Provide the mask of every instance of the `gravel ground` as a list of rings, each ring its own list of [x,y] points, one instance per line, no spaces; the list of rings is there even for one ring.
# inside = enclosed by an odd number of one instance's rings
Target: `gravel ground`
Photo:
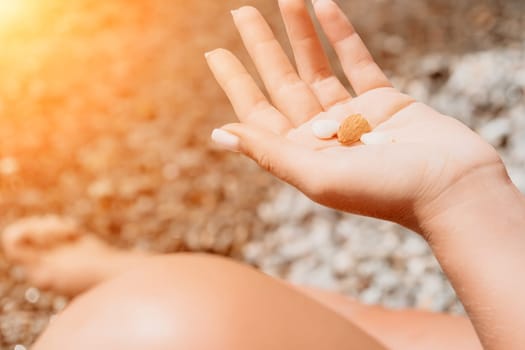
[[[205,251],[226,255],[252,263],[268,273],[301,283],[337,290],[370,303],[380,303],[393,307],[414,306],[427,309],[463,312],[424,241],[396,225],[334,212],[311,203],[296,191],[264,174],[252,162],[214,150],[207,140],[211,128],[233,119],[232,111],[204,64],[201,53],[219,46],[229,47],[246,59],[226,11],[247,3],[260,7],[281,37],[283,32],[274,3],[267,1],[180,1],[155,0],[144,2],[79,0],[74,2],[45,0],[7,25],[0,15],[0,38],[3,47],[0,67],[0,228],[24,216],[51,213],[72,217],[110,243],[123,248],[134,247],[155,252]],[[525,115],[524,20],[525,4],[521,1],[369,1],[341,1],[381,63],[387,67],[397,86],[473,127],[501,151],[514,181],[525,191]],[[37,290],[24,283],[20,270],[7,264],[0,253],[0,350],[30,345],[48,322],[49,317],[67,305],[66,298]]]

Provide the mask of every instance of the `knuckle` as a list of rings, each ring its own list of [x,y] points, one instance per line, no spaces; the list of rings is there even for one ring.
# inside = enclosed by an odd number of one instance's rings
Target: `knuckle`
[[[274,164],[271,159],[271,158],[268,154],[264,153],[262,153],[257,157],[257,161],[260,166],[264,169],[271,173],[274,173],[275,167],[274,169]]]
[[[311,84],[317,84],[330,83],[337,82],[337,78],[333,75],[331,70],[329,69],[331,68],[324,67],[320,67],[312,71],[311,76]]]
[[[353,64],[354,68],[358,70],[362,70],[367,68],[375,63],[371,55],[369,54],[368,53],[356,58],[355,62]]]

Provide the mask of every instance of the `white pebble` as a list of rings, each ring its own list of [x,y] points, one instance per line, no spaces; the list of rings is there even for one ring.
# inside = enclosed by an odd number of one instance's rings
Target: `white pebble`
[[[370,132],[372,133],[367,133],[362,135],[361,138],[361,142],[366,145],[377,145],[394,143],[395,139],[391,136],[381,132]]]
[[[37,288],[31,287],[32,288],[28,288],[25,293],[25,298],[29,303],[33,304],[37,303],[40,298],[40,292]]]
[[[374,304],[378,304],[381,300],[382,295],[382,291],[379,288],[375,287],[369,287],[369,288],[362,292],[359,298],[363,303],[370,305]]]
[[[317,138],[324,139],[328,139],[332,138],[337,134],[340,124],[338,121],[332,120],[324,119],[326,120],[318,120],[312,123],[312,130],[314,134]]]
[[[7,175],[12,175],[18,172],[19,168],[19,167],[18,163],[16,159],[11,157],[7,157],[5,158],[0,158],[0,174]]]
[[[501,117],[492,120],[479,129],[479,135],[483,138],[488,142],[495,147],[497,147],[501,145],[504,138],[510,134],[512,130],[511,120],[508,118]]]
[[[334,273],[338,276],[344,276],[349,273],[352,268],[354,264],[352,257],[347,251],[343,250],[342,250],[335,255],[332,260],[332,269]]]

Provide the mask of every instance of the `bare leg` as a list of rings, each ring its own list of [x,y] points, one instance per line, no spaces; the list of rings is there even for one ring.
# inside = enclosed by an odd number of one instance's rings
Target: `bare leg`
[[[84,234],[73,224],[58,218],[47,218],[38,220],[25,220],[6,230],[3,236],[3,245],[7,256],[13,261],[22,264],[28,271],[28,276],[32,283],[41,288],[48,288],[73,296],[103,282],[132,269],[136,266],[144,266],[151,258],[144,254],[115,250],[91,235]],[[393,349],[482,349],[468,319],[418,311],[393,311],[382,308],[363,305],[342,295],[307,288],[295,287],[300,293],[305,294],[357,325]]]
[[[377,306],[364,305],[352,299],[339,294],[310,288],[300,288],[303,292],[329,308],[350,320],[373,336],[381,340],[391,349],[418,350],[416,349],[433,350],[456,349],[469,350],[482,350],[482,346],[469,319],[464,317],[414,310],[392,310]]]
[[[238,350],[251,349],[257,350],[270,349],[280,350],[357,349],[381,350],[386,349],[370,336],[341,316],[294,289],[253,269],[223,258],[200,255],[180,254],[151,258],[142,266],[98,286],[75,300],[51,325],[35,346],[34,350],[43,350],[72,348],[80,350],[87,349],[137,350],[198,349]]]

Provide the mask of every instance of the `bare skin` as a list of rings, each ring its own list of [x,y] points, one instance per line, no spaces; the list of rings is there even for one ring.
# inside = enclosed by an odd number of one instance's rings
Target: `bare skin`
[[[253,158],[263,167],[282,179],[294,185],[314,200],[333,208],[395,221],[421,232],[421,223],[428,215],[428,205],[453,183],[474,169],[493,166],[497,171],[503,169],[499,156],[494,149],[468,128],[453,118],[445,116],[393,88],[339,8],[330,0],[318,0],[315,7],[318,19],[339,56],[348,78],[358,96],[353,98],[332,74],[309,19],[303,0],[281,0],[280,4],[295,54],[299,73],[293,67],[262,16],[255,8],[245,7],[233,12],[234,21],[267,89],[273,104],[267,100],[238,60],[227,50],[219,49],[207,54],[209,65],[217,80],[229,97],[241,123],[226,125],[222,129],[238,136],[238,150]],[[334,119],[339,121],[356,112],[366,117],[376,133],[387,134],[395,139],[395,144],[341,146],[336,140],[320,140],[313,135],[310,124],[317,119]],[[325,95],[340,96],[331,102],[324,102]]]
[[[151,261],[159,258],[142,253],[121,251],[111,247],[91,234],[87,234],[67,220],[57,217],[47,217],[22,220],[7,228],[2,237],[2,246],[9,260],[25,268],[30,283],[42,289],[49,289],[59,293],[74,297],[118,276],[146,265]],[[347,297],[330,292],[294,286],[294,292],[308,297],[344,318],[377,339],[391,349],[466,349],[482,349],[467,318],[411,310],[393,311],[378,307],[363,305]],[[222,269],[219,274],[230,274],[229,269]],[[271,279],[267,279],[268,284],[281,283]],[[255,273],[247,269],[243,271],[249,274]],[[449,336],[441,337],[445,332]],[[137,279],[136,284],[142,283]],[[208,259],[213,262],[213,258]]]
[[[509,179],[504,166],[496,151],[473,132],[453,118],[445,116],[394,89],[374,60],[348,20],[332,0],[315,0],[316,15],[340,59],[346,74],[357,96],[353,97],[333,75],[317,38],[303,0],[279,0],[298,68],[292,65],[259,12],[250,6],[233,12],[234,21],[272,99],[270,103],[237,59],[228,51],[221,49],[208,53],[207,58],[212,71],[230,99],[241,122],[225,126],[214,134],[214,141],[231,150],[244,153],[272,173],[293,185],[316,201],[336,209],[390,220],[406,226],[421,234],[429,243],[464,304],[481,342],[486,349],[520,349],[525,341],[525,283],[512,275],[517,266],[525,266],[525,200]],[[300,291],[248,268],[222,259],[181,255],[172,257],[140,258],[136,268],[112,278],[79,297],[52,325],[36,345],[37,350],[62,348],[163,349],[383,349],[382,343],[391,348],[410,349],[414,330],[420,325],[425,331],[417,331],[420,348],[480,348],[467,323],[426,314],[428,322],[418,313],[387,313],[383,310],[349,306],[340,299],[320,292]],[[397,142],[358,143],[351,147],[343,147],[333,140],[321,141],[312,136],[310,125],[313,120],[324,118],[340,120],[353,112],[366,117],[374,129],[369,137],[380,133]],[[26,249],[10,255],[31,270],[29,276],[46,275],[38,272],[57,256],[65,256],[70,248],[58,245],[50,252],[31,259]],[[122,259],[108,259],[110,277],[122,269]],[[101,247],[89,238],[74,238],[76,247]],[[33,249],[43,241],[39,239],[24,241]],[[105,269],[87,267],[93,277]],[[439,343],[454,339],[457,344]],[[80,254],[73,254],[80,261]]]
[[[234,21],[271,98],[267,100],[238,59],[227,50],[219,49],[206,54],[210,68],[232,103],[240,122],[223,126],[212,135],[215,142],[227,149],[243,153],[256,161],[260,166],[296,187],[315,201],[335,209],[394,221],[420,233],[429,243],[461,299],[485,348],[490,349],[520,349],[525,342],[525,284],[512,276],[516,266],[525,266],[525,200],[510,180],[503,163],[495,150],[475,133],[455,119],[444,115],[396,90],[375,62],[354,28],[333,0],[314,0],[314,7],[316,15],[328,39],[334,48],[356,96],[351,96],[334,76],[322,49],[303,0],[279,0],[297,66],[297,70],[291,63],[260,13],[252,7],[245,7],[233,12]],[[340,120],[354,113],[362,114],[374,128],[368,136],[382,134],[395,141],[342,146],[335,140],[319,140],[312,134],[311,123],[318,119]]]

